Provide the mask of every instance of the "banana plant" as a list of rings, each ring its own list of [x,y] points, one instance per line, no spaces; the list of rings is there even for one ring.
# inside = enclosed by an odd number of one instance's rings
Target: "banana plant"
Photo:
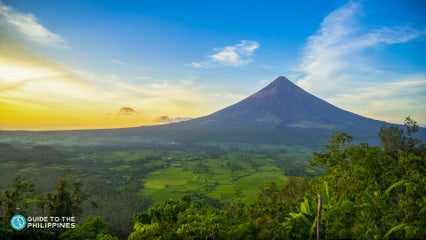
[[[311,237],[315,231],[317,221],[316,218],[316,213],[317,207],[315,201],[310,200],[309,196],[305,196],[303,202],[301,202],[299,207],[296,208],[296,212],[290,212],[289,214],[292,219],[297,220],[301,220],[306,224],[305,227],[309,228],[309,232]]]

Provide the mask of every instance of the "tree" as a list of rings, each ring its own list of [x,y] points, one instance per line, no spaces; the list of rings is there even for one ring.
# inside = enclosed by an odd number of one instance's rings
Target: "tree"
[[[16,214],[21,214],[26,215],[28,207],[31,202],[27,200],[33,199],[34,183],[26,181],[20,176],[18,175],[15,179],[12,190],[7,190],[0,192],[0,214],[0,237],[7,239],[11,239],[19,235],[24,239],[27,235],[28,231],[24,230],[20,232],[13,231],[10,227],[9,222],[12,216]]]
[[[385,152],[390,155],[396,159],[403,154],[413,153],[424,156],[425,158],[426,150],[425,144],[418,139],[414,138],[414,134],[419,131],[419,127],[416,121],[412,119],[409,115],[404,121],[405,131],[398,126],[395,125],[391,126],[382,126],[379,132],[379,136],[381,141],[381,144]]]
[[[14,215],[18,213],[25,215],[28,204],[26,200],[32,198],[34,190],[34,183],[32,182],[25,181],[22,177],[18,175],[15,179],[14,185],[12,190],[5,190],[3,194],[1,203],[0,207],[2,207],[4,202],[4,208],[5,209],[1,208],[2,213],[2,220],[3,224],[7,225],[10,218]]]
[[[108,234],[108,225],[101,217],[97,216],[92,218],[88,217],[83,225],[77,225],[74,229],[70,229],[62,233],[59,237],[59,239],[88,240],[118,240],[118,238]]]
[[[78,182],[70,183],[66,174],[62,179],[59,180],[58,185],[55,192],[47,194],[48,204],[48,214],[51,216],[66,216],[70,217],[73,216],[78,216],[82,213],[81,205],[84,201],[88,199],[88,195],[81,189],[82,185]],[[67,172],[64,173],[67,174]]]
[[[191,199],[189,195],[184,195],[181,199],[177,201],[173,200],[168,200],[158,205],[151,206],[148,210],[141,213],[136,213],[133,217],[135,221],[134,230],[129,237],[130,240],[147,239],[159,239],[161,235],[161,239],[176,239],[177,235],[176,231],[178,227],[179,214],[183,212],[191,206]]]
[[[81,212],[81,203],[89,197],[81,189],[81,184],[77,183],[70,183],[66,176],[58,182],[57,190],[53,193],[48,193],[45,199],[46,194],[35,196],[33,194],[35,188],[34,183],[26,181],[20,176],[17,176],[12,190],[5,190],[1,195],[1,213],[0,237],[7,239],[58,239],[59,234],[64,231],[61,229],[36,229],[26,228],[20,231],[13,231],[10,227],[9,221],[12,216],[16,214],[22,214],[25,216],[44,216],[44,206],[48,204],[48,215],[61,217],[70,216],[78,216]],[[37,207],[41,209],[32,209]],[[105,231],[103,233],[108,234]]]

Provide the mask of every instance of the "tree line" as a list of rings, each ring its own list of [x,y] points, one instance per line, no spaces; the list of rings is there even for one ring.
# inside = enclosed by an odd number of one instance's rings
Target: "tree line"
[[[13,230],[10,225],[10,220],[14,215],[19,214],[38,217],[47,216],[70,217],[79,217],[82,213],[82,203],[88,200],[89,195],[83,191],[80,182],[71,182],[67,176],[69,171],[65,169],[63,178],[59,180],[56,188],[54,192],[35,195],[33,193],[35,189],[34,183],[27,181],[20,176],[17,176],[12,189],[6,190],[0,192],[0,233],[1,239],[41,239],[45,240],[54,239],[83,239],[118,240],[118,238],[109,234],[109,229],[108,225],[102,218],[98,216],[86,219],[85,224],[79,224],[74,228],[65,229],[45,228],[25,228],[19,231]]]

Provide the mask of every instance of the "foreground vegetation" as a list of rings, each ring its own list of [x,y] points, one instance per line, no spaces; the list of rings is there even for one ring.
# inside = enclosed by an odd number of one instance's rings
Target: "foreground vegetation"
[[[304,155],[290,150],[288,146],[281,147],[209,144],[187,147],[184,152],[181,147],[169,147],[154,146],[144,149],[96,148],[61,151],[49,148],[51,152],[37,159],[37,153],[46,153],[46,147],[32,147],[29,151],[37,162],[25,161],[25,152],[9,145],[2,146],[15,151],[1,151],[2,167],[13,169],[18,165],[22,167],[20,173],[31,173],[32,179],[17,178],[10,188],[2,187],[1,198],[1,218],[0,235],[8,239],[45,239],[115,239],[119,238],[140,239],[314,239],[318,236],[322,239],[344,238],[351,239],[426,239],[426,146],[413,136],[418,129],[415,121],[407,117],[405,129],[395,126],[383,126],[380,131],[381,146],[371,146],[367,144],[352,144],[352,137],[344,133],[335,133],[322,151],[315,154],[308,167],[303,168]],[[75,229],[56,231],[26,229],[19,232],[10,229],[8,221],[18,208],[23,214],[56,214],[79,217],[80,222]],[[37,164],[45,162],[44,174],[49,181],[54,175],[56,184],[37,189],[33,182],[46,184],[37,177]],[[72,170],[63,177],[60,166],[52,164],[57,157],[62,157],[62,167],[66,166]],[[127,226],[117,227],[117,219],[124,220]],[[293,157],[300,161],[287,161]],[[90,204],[100,204],[100,209]],[[319,197],[323,203],[318,204]]]
[[[379,133],[383,147],[371,146],[365,144],[351,145],[352,138],[344,133],[337,133],[333,135],[324,153],[316,153],[310,164],[323,167],[326,173],[311,179],[292,177],[283,185],[272,184],[259,192],[256,201],[252,203],[237,201],[228,202],[220,209],[211,208],[202,200],[192,201],[188,195],[178,200],[170,200],[158,205],[151,206],[148,210],[134,215],[135,222],[134,231],[130,236],[130,240],[145,239],[312,239],[318,237],[322,239],[425,239],[426,235],[426,159],[426,146],[411,135],[418,130],[417,124],[407,117],[405,131],[395,126],[388,127],[384,126]],[[316,204],[319,196],[322,200],[322,204]],[[321,217],[318,216],[318,205],[321,209]],[[318,221],[321,227],[316,231]]]

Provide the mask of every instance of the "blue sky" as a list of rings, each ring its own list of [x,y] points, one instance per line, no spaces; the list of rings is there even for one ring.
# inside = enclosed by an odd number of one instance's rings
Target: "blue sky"
[[[426,125],[426,2],[413,0],[369,1],[156,1],[50,1],[2,0],[0,6],[0,74],[0,98],[1,129],[65,129],[119,127],[147,125],[206,115],[236,102],[260,89],[281,74],[311,93],[339,107],[371,118],[400,123],[409,114],[422,125]]]

